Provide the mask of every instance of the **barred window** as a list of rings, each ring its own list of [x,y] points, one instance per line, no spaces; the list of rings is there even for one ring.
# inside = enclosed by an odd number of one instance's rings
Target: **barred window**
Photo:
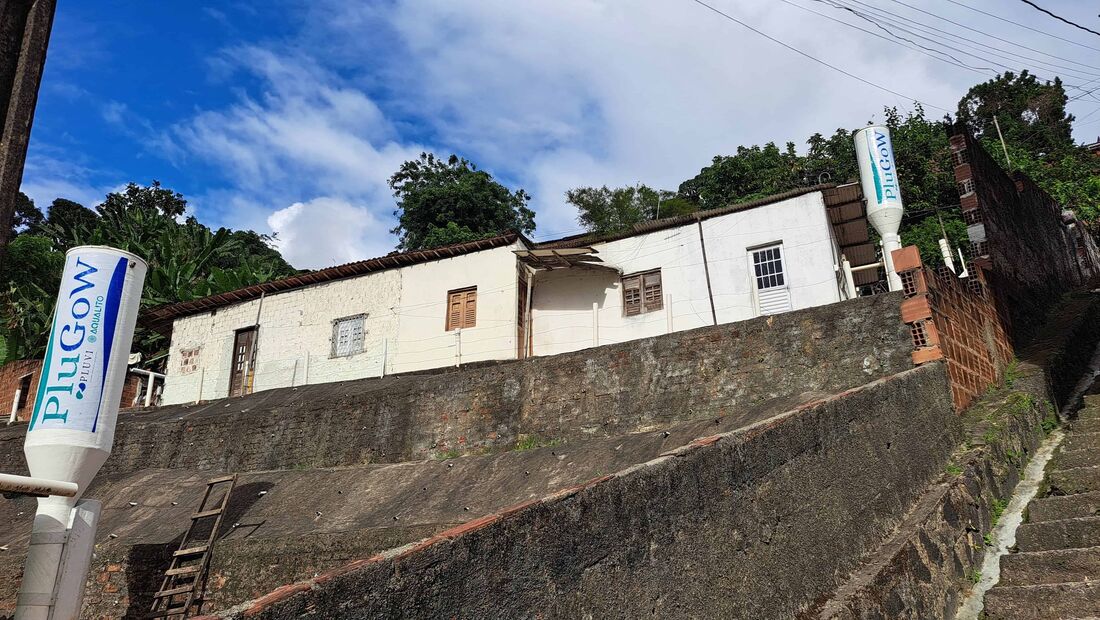
[[[347,357],[364,351],[365,329],[365,323],[366,313],[354,316],[344,317],[333,321],[332,348],[331,357]]]
[[[756,250],[752,252],[755,274],[756,285],[758,290],[762,290],[785,286],[784,268],[781,253],[781,248],[776,246]]]
[[[624,315],[631,316],[663,309],[663,294],[661,274],[661,269],[650,271],[623,276],[621,280],[623,296]]]
[[[983,222],[983,216],[980,208],[963,211],[964,222],[968,225],[978,224]]]
[[[952,151],[952,155],[953,161],[956,166],[964,164],[968,162],[968,157],[966,148],[960,148],[962,149]]]

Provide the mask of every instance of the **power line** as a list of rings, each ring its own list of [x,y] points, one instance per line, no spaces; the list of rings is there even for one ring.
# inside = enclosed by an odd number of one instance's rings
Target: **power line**
[[[925,51],[927,48],[920,46],[915,47],[901,43],[897,40],[844,21],[828,15],[794,3],[789,0],[780,0],[785,3],[805,11],[818,15],[827,19],[884,40],[888,42],[923,54],[932,58],[951,65],[981,73],[985,73],[984,70],[972,67],[945,59],[940,56]]]
[[[1052,58],[1084,67],[1093,71],[1100,71],[1100,67],[1062,57],[1012,41],[959,22],[949,19],[899,0],[890,0],[915,11],[964,29],[968,33],[976,33],[984,36],[1010,45],[1014,47],[1034,52]],[[858,0],[848,0],[869,9],[904,20],[911,25],[919,25],[926,29],[946,35],[958,40],[970,43],[972,48],[973,40],[930,25],[915,21],[908,17],[882,9]],[[1085,71],[1041,60],[998,47],[986,44],[987,48],[1003,52],[1037,63],[1061,69],[1080,72],[1092,76],[1098,75],[1097,73]]]
[[[1004,22],[1009,23],[1028,30],[1091,50],[1100,52],[1100,48],[1093,47],[1073,40],[1049,33],[997,15],[983,10],[972,7],[956,0],[944,0],[946,1],[969,10],[989,16]],[[892,0],[901,4],[900,0]]]
[[[697,4],[777,44],[810,60],[856,80],[885,92],[914,101],[931,108],[950,113],[948,109],[921,101],[915,98],[893,90],[870,81],[813,56],[765,33],[701,0],[690,0]]]
[[[1060,16],[1036,4],[1030,0],[1020,0],[1024,3],[1046,14],[1067,24],[1083,30],[1100,36],[1100,32],[1096,31]]]

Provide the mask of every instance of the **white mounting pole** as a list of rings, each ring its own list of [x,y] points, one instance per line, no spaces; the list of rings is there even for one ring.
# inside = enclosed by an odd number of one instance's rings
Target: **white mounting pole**
[[[672,300],[671,294],[665,295],[666,321],[666,333],[673,333],[673,323]]]
[[[383,338],[382,345],[381,365],[379,378],[385,377],[386,371],[386,367],[388,355],[388,338]]]
[[[968,270],[966,264],[961,248],[957,248],[960,264],[962,268],[962,272],[958,276],[964,278],[969,276]]]
[[[593,302],[592,307],[592,330],[593,346],[599,346],[599,336],[598,313],[599,309],[598,302]]]
[[[857,295],[856,287],[854,281],[854,277],[850,261],[842,255],[841,265],[848,299],[854,299]]]
[[[204,380],[205,376],[205,366],[200,369],[200,375],[198,383],[198,393],[195,402],[197,403],[201,402],[202,398]]]
[[[18,404],[21,398],[22,393],[22,389],[17,389],[13,398],[10,414],[8,422],[9,425],[15,423],[17,420]]]
[[[455,330],[455,367],[459,367],[461,364],[461,355],[462,357],[461,348],[461,328]]]
[[[940,238],[938,242],[945,265],[954,273],[957,273],[950,248],[946,239]]]

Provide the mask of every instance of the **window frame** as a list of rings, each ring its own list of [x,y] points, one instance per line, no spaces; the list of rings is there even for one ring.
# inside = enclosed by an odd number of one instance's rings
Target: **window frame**
[[[658,312],[664,310],[664,298],[662,268],[657,268],[620,276],[621,297],[624,317],[638,316],[653,312]],[[656,286],[657,292],[655,300],[647,300],[647,289],[653,285],[647,285],[646,278],[656,276]],[[628,281],[637,279],[637,286],[631,286]],[[633,299],[632,291],[636,291],[637,298]]]
[[[445,308],[445,331],[448,332],[476,327],[478,306],[477,291],[478,286],[474,285],[450,290],[447,293]],[[452,322],[452,312],[453,298],[457,295],[462,295],[461,308],[457,325]],[[471,321],[468,306],[473,303],[473,311]]]
[[[781,241],[748,248],[750,267],[750,275],[756,292],[772,290],[782,288],[790,289],[789,275],[786,269],[786,252]],[[779,270],[762,274],[758,272],[758,266],[773,265],[778,263]],[[779,252],[775,257],[766,257],[762,263],[757,263],[757,254],[772,251]],[[761,286],[761,278],[775,278],[778,275],[779,283],[765,287]]]
[[[363,353],[366,349],[366,339],[367,331],[365,322],[370,313],[362,313],[336,318],[332,320],[332,333],[330,339],[330,359],[350,357]],[[340,328],[342,324],[352,322],[357,320],[359,325],[358,348],[343,354],[339,353],[339,344]],[[350,345],[354,347],[354,339]]]
[[[34,372],[30,373],[26,373],[19,378],[18,389],[20,392],[16,410],[19,411],[27,407],[30,393],[33,388],[33,380]],[[25,390],[23,388],[24,384],[27,386]]]

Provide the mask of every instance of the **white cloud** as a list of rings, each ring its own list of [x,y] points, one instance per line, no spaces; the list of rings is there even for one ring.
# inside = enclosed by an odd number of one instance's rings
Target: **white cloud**
[[[386,254],[391,246],[373,241],[378,238],[378,231],[387,227],[378,221],[368,208],[355,205],[337,198],[319,197],[304,203],[298,202],[272,213],[267,219],[267,223],[277,237],[277,246],[290,263],[300,268],[320,268]]]
[[[911,107],[910,99],[889,94],[825,68],[691,2],[587,0],[545,2],[424,0],[366,3],[320,0],[301,7],[299,32],[288,38],[240,44],[210,58],[211,75],[238,94],[231,104],[197,111],[154,139],[144,140],[181,168],[192,165],[212,166],[223,181],[192,198],[201,219],[214,223],[277,232],[283,253],[295,266],[316,267],[382,254],[395,244],[391,235],[393,200],[385,181],[401,164],[424,150],[465,155],[506,182],[527,188],[534,197],[540,238],[576,231],[575,211],[564,203],[564,192],[573,186],[645,183],[673,190],[717,155],[733,153],[739,145],[793,141],[801,148],[811,133],[858,127],[871,118],[881,120],[883,106]],[[970,85],[987,78],[849,29],[783,3],[742,3],[714,0],[715,5],[817,58],[934,106],[950,109]],[[988,28],[1053,53],[1081,58],[1081,50],[1030,34],[987,24]],[[105,120],[144,129],[121,103],[103,108]],[[966,24],[976,21],[976,14],[939,4],[934,10]],[[1035,17],[1015,6],[1003,14],[1024,22]],[[840,18],[845,16],[823,4],[792,0]],[[942,111],[928,107],[929,117],[941,117]]]

